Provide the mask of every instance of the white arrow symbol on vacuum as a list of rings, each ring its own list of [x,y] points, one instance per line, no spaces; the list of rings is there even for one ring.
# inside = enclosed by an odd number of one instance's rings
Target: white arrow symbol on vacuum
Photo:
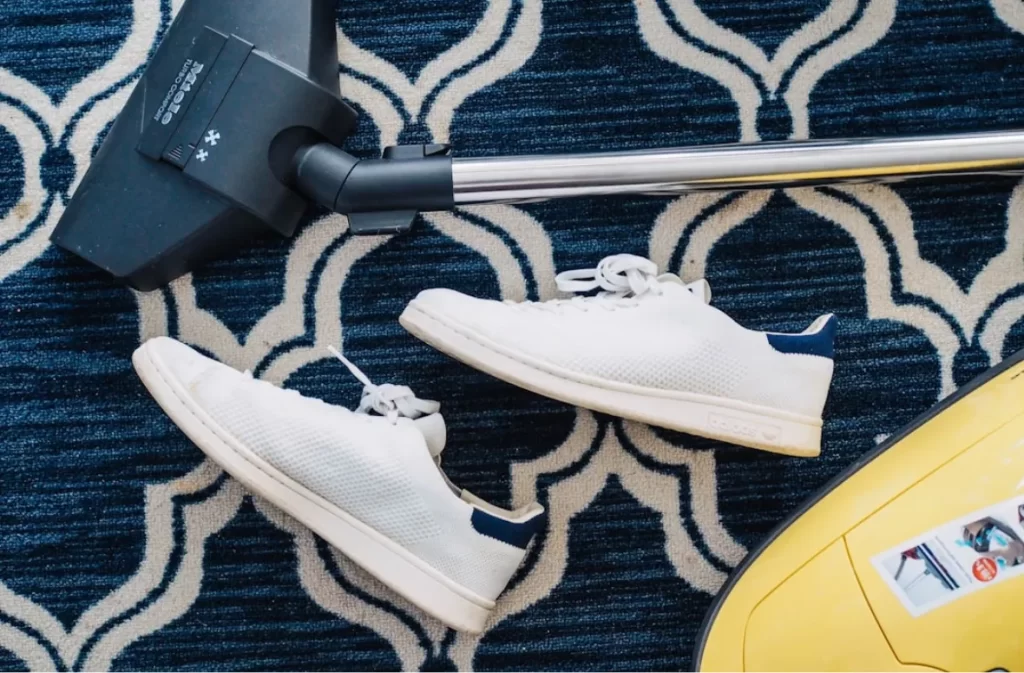
[[[205,141],[212,146],[216,146],[218,143],[217,141],[222,137],[217,130],[210,130],[205,137]]]
[[[200,149],[195,155],[197,160],[201,162],[205,162],[209,156],[207,150]]]

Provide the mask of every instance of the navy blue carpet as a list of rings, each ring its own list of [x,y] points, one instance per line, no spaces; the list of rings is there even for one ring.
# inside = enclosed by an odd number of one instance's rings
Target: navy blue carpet
[[[159,291],[140,295],[48,243],[48,235],[180,4],[177,0],[6,0],[0,4],[0,670],[451,670],[668,670],[688,667],[700,620],[732,567],[802,500],[879,441],[965,382],[1024,345],[1024,190],[1016,176],[688,196],[675,199],[624,197],[476,208],[418,217],[414,232],[394,237],[352,238],[344,218],[314,211],[292,240],[267,235]],[[455,0],[338,0],[341,91],[362,116],[348,150],[367,157],[394,143],[452,142],[463,157],[754,141],[976,131],[1024,127],[1024,4],[1016,0]],[[169,333],[226,362],[336,404],[355,405],[360,387],[324,349],[336,344],[375,380],[404,383],[441,404],[451,430],[444,466],[454,482],[506,507],[537,498],[551,516],[485,633],[478,638],[454,633],[397,597],[301,527],[218,472],[161,412],[133,373],[129,358],[142,339]],[[689,280],[708,278],[718,307],[752,329],[799,330],[826,311],[840,316],[834,385],[826,408],[823,451],[818,459],[785,458],[593,415],[503,384],[438,354],[401,330],[396,317],[418,290],[441,286],[496,298],[549,298],[557,271],[589,267],[619,251],[643,255]]]

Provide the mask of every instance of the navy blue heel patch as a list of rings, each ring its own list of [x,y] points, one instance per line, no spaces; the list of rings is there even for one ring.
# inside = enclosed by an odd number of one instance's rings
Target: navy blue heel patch
[[[831,315],[827,320],[817,331],[807,334],[776,334],[770,333],[766,334],[769,344],[780,353],[814,355],[829,358],[834,358],[834,342],[838,322],[835,316]]]
[[[521,549],[525,549],[533,537],[542,527],[546,519],[546,513],[541,513],[524,522],[511,522],[474,507],[471,518],[471,523],[474,529],[481,534]]]

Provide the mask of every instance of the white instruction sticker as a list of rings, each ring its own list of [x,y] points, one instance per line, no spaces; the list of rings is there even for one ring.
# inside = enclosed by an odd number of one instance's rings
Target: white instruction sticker
[[[1024,576],[1024,494],[988,507],[943,525],[874,557],[872,563],[909,612],[916,617],[968,594],[1016,577]]]

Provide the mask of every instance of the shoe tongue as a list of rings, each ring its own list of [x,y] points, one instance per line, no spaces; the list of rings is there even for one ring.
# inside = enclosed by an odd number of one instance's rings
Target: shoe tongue
[[[658,276],[658,281],[662,283],[668,283],[683,286],[687,290],[696,298],[704,304],[710,304],[711,298],[711,291],[709,283],[704,278],[687,284],[679,277],[670,273],[666,273]]]
[[[684,284],[680,277],[670,273],[664,273],[657,276],[658,283],[667,283],[679,285],[683,285]]]
[[[701,279],[686,285],[687,289],[697,298],[705,304],[710,304],[712,295],[709,283],[705,279]]]
[[[446,441],[446,425],[442,416],[440,413],[433,413],[414,420],[413,423],[423,436],[431,457],[436,458],[440,455],[445,447]]]

